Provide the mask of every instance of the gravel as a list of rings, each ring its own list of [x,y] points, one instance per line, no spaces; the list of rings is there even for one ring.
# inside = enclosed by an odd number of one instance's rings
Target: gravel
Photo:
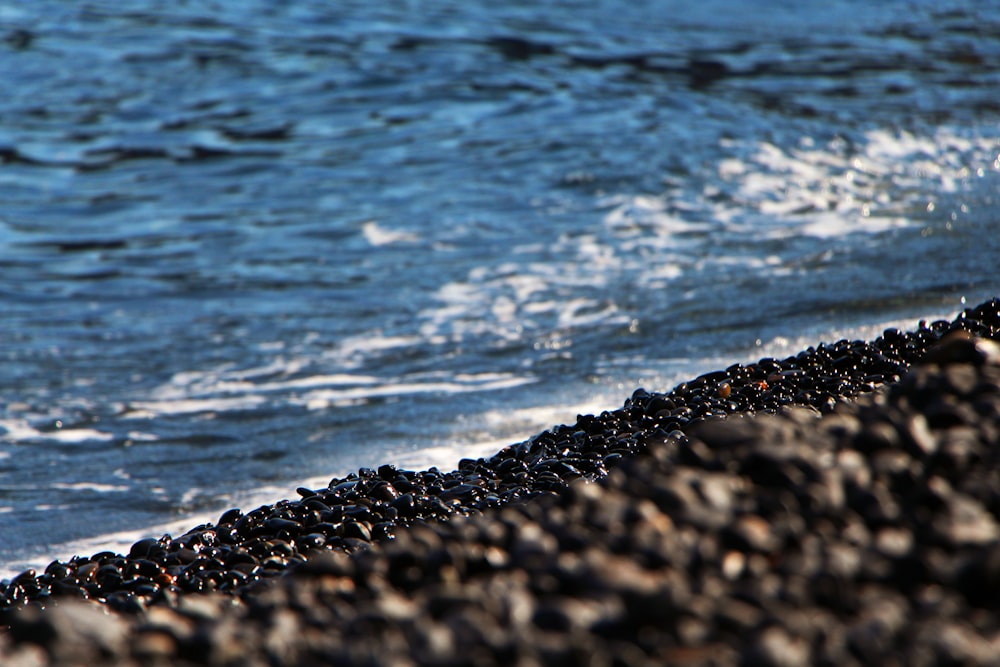
[[[44,573],[25,572],[3,586],[5,632],[0,634],[2,664],[397,664],[401,665],[576,664],[609,665],[652,664],[1000,664],[1000,630],[994,600],[1000,599],[1000,476],[995,445],[1000,434],[1000,349],[1000,300],[909,332],[888,330],[874,342],[846,341],[807,349],[796,356],[708,373],[665,394],[637,391],[620,410],[583,417],[484,459],[463,461],[455,472],[403,471],[387,466],[332,481],[326,490],[299,489],[300,498],[246,512],[235,510],[180,537],[142,540],[127,555],[107,553],[52,563]]]

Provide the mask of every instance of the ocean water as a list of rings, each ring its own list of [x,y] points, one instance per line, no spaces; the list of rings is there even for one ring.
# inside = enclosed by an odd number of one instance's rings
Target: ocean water
[[[661,391],[702,372],[839,338],[877,336],[884,327],[944,317],[1000,293],[1000,8],[971,0],[785,2],[606,0],[494,3],[480,0],[166,3],[150,0],[74,3],[38,0],[0,4],[0,479],[0,575],[209,521],[230,507],[252,508],[365,466],[452,467],[463,457],[483,456],[583,413],[618,408],[637,386]]]

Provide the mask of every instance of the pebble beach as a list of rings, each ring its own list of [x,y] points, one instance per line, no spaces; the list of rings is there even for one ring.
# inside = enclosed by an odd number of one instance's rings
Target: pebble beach
[[[295,487],[326,493],[329,479],[391,464],[401,471],[452,470],[583,415],[618,413],[620,433],[681,427],[703,401],[668,402],[639,394],[626,416],[616,411],[638,386],[658,395],[689,379],[843,339],[873,341],[887,328],[914,329],[996,296],[996,203],[1000,196],[999,11],[975,0],[917,0],[903,4],[841,0],[792,6],[782,0],[630,3],[612,0],[499,3],[482,0],[437,0],[421,3],[219,1],[210,5],[39,1],[0,7],[0,68],[10,91],[0,108],[0,582],[75,554],[128,551],[134,541],[220,521],[222,512],[296,498]],[[466,478],[378,478],[416,501],[424,487],[466,484],[443,504],[498,504],[523,472],[535,493],[565,476],[603,474],[590,458],[540,471],[504,470],[505,486],[477,497]],[[846,387],[803,388],[791,372],[762,397],[777,404],[807,390],[811,406],[899,372],[877,358]],[[714,413],[753,403],[757,389],[735,375],[732,398],[715,397]],[[346,539],[361,539],[387,519],[358,513]],[[581,458],[629,453],[635,445],[621,438]]]
[[[408,471],[387,465],[332,480],[326,489],[298,488],[296,498],[246,512],[234,509],[182,536],[139,540],[126,555],[106,552],[64,559],[4,582],[0,660],[5,665],[324,665],[625,665],[680,664],[701,665],[1000,664],[1000,621],[995,602],[1000,591],[1000,468],[995,447],[1000,429],[1000,300],[907,331],[887,330],[875,340],[821,344],[784,359],[767,359],[702,375],[663,394],[638,389],[621,409],[578,418],[487,458],[463,460],[455,471]]]
[[[613,0],[496,3],[489,0],[168,3],[35,0],[0,8],[0,243],[0,666],[85,665],[978,665],[999,661],[1000,483],[996,455],[1000,393],[997,202],[1000,197],[1000,11],[976,0],[792,3],[781,0],[629,3]]]

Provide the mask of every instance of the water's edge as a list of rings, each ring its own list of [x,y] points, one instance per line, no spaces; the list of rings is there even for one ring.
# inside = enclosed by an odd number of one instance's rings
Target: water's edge
[[[246,554],[254,563],[250,578],[255,582],[306,559],[301,554],[316,547],[356,550],[372,542],[392,537],[396,525],[405,526],[414,520],[475,512],[564,488],[567,482],[583,477],[594,479],[604,476],[610,468],[644,448],[646,441],[662,439],[708,417],[773,410],[789,405],[803,405],[827,412],[838,402],[894,382],[947,332],[957,330],[995,338],[1000,332],[1000,299],[963,311],[954,321],[938,320],[906,332],[891,327],[871,341],[841,339],[835,343],[812,346],[785,358],[766,357],[746,366],[738,364],[694,378],[663,394],[637,389],[621,409],[596,415],[580,415],[572,426],[558,426],[482,459],[463,458],[453,472],[443,474],[436,468],[414,473],[386,465],[334,480],[296,489],[299,501],[286,500],[245,513],[236,509],[225,512],[215,524],[200,525],[174,539],[153,537],[134,542],[124,557],[107,552],[54,564],[35,581],[35,573],[24,573],[5,584],[7,603],[51,594],[47,587],[71,581],[117,606],[129,609],[136,597],[216,589],[235,590],[247,583],[246,571],[228,576],[203,563],[216,562],[231,568],[235,552]],[[110,582],[93,580],[94,572],[117,568],[122,574],[130,563],[141,563],[131,576],[137,577],[143,568],[161,572],[147,587],[133,585],[120,590],[123,574]],[[259,544],[269,537],[275,551],[265,562],[243,551],[242,543]]]

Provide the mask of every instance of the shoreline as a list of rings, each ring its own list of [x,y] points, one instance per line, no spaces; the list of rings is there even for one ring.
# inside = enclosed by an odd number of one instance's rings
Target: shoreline
[[[681,442],[708,417],[731,417],[717,424],[739,424],[734,415],[775,412],[797,405],[796,414],[830,414],[854,405],[858,396],[896,392],[901,376],[949,332],[957,329],[988,338],[1000,336],[1000,301],[996,300],[966,310],[951,322],[939,321],[907,333],[890,329],[873,342],[845,341],[809,348],[784,360],[766,359],[705,374],[664,394],[636,391],[620,410],[579,416],[575,424],[557,427],[487,458],[462,460],[456,471],[402,471],[390,465],[333,480],[327,489],[299,489],[300,500],[281,502],[244,514],[234,509],[223,514],[215,524],[202,525],[171,541],[148,539],[135,542],[127,556],[105,553],[51,564],[45,573],[24,573],[5,586],[6,619],[14,629],[33,613],[47,619],[46,605],[58,609],[83,595],[100,601],[106,608],[135,617],[128,623],[140,623],[157,609],[179,609],[191,593],[228,592],[252,606],[257,597],[279,587],[274,578],[289,569],[310,571],[313,562],[328,562],[330,553],[352,554],[370,551],[376,555],[353,558],[377,558],[382,549],[396,549],[413,530],[439,529],[508,511],[505,507],[525,508],[558,501],[577,478],[596,480],[622,476],[619,470],[667,442]],[[968,336],[951,335],[952,347],[969,345]]]
[[[521,428],[514,436],[494,437],[488,441],[476,439],[466,440],[462,448],[437,444],[427,449],[418,449],[372,462],[377,463],[391,462],[401,468],[419,471],[436,465],[441,470],[453,470],[461,458],[488,458],[510,443],[528,440],[551,426],[579,414],[599,414],[605,409],[614,411],[635,386],[654,387],[659,391],[704,373],[727,367],[736,362],[748,364],[762,357],[785,358],[818,341],[855,340],[871,340],[888,328],[911,329],[920,319],[928,322],[954,318],[956,309],[922,311],[905,317],[898,315],[848,323],[841,326],[818,326],[803,333],[779,335],[737,351],[727,349],[702,358],[680,358],[669,360],[670,371],[659,370],[628,385],[609,383],[598,385],[597,397],[585,397],[575,402],[547,404],[543,407],[517,407],[514,418],[532,425]],[[195,526],[211,522],[231,507],[249,508],[274,504],[289,497],[296,487],[324,488],[333,475],[345,475],[356,470],[347,466],[324,475],[313,475],[306,479],[299,477],[267,484],[229,497],[228,501],[188,514],[174,514],[159,521],[81,538],[59,540],[13,556],[0,566],[0,584],[8,582],[29,568],[41,573],[52,560],[110,551],[125,554],[138,539],[168,535],[178,536]],[[544,414],[544,418],[534,414],[520,419],[523,412]],[[491,419],[500,420],[501,411],[497,410]],[[659,360],[658,365],[666,365],[667,361]]]
[[[1000,410],[1000,344],[1000,302],[967,312],[961,328],[936,325],[918,330],[915,339],[930,343],[902,376],[857,394],[853,401],[815,395],[818,406],[784,405],[689,422],[685,428],[652,435],[595,483],[577,482],[500,507],[448,514],[448,521],[416,520],[390,540],[371,546],[314,553],[288,576],[259,582],[233,595],[180,595],[124,614],[110,614],[113,604],[62,600],[46,609],[35,602],[2,615],[9,631],[0,634],[0,655],[11,664],[206,664],[210,665],[377,664],[749,664],[760,665],[871,664],[894,659],[906,664],[997,664],[1000,618],[992,603],[1000,589],[995,556],[1000,538],[997,427]],[[753,367],[744,386],[729,384],[745,367],[707,374],[667,394],[636,393],[621,413],[638,419],[670,409],[658,403],[698,390],[727,400],[773,379],[756,399],[792,377],[766,361]],[[518,461],[516,454],[613,418],[611,413],[580,418],[577,424],[541,434],[520,448],[507,448],[491,460]],[[354,489],[374,479],[373,498],[388,469],[342,482]],[[833,368],[858,367],[858,357],[829,356]],[[915,340],[889,331],[882,342]]]
[[[923,323],[913,331],[887,330],[873,342],[843,340],[811,347],[781,360],[769,358],[704,374],[663,394],[637,389],[621,409],[578,417],[574,424],[555,427],[486,458],[461,460],[455,471],[409,471],[386,465],[332,480],[326,489],[298,488],[298,500],[284,500],[245,513],[233,510],[176,538],[140,539],[124,555],[106,552],[51,563],[42,574],[30,570],[1,585],[5,634],[0,632],[0,654],[29,650],[37,638],[30,628],[57,626],[65,616],[114,613],[116,631],[125,635],[146,632],[150,620],[169,613],[173,625],[188,623],[191,600],[210,600],[212,623],[257,607],[264,600],[309,587],[328,576],[331,568],[361,587],[370,574],[363,565],[415,547],[412,540],[429,532],[462,542],[464,527],[512,514],[542,522],[538,508],[589,498],[587,489],[610,489],[620,493],[631,475],[643,476],[640,461],[669,462],[657,475],[690,465],[721,473],[733,466],[716,462],[732,446],[766,447],[770,437],[780,442],[838,437],[857,449],[858,427],[836,426],[843,416],[866,411],[868,421],[884,421],[905,436],[887,434],[886,427],[864,437],[888,441],[871,449],[902,447],[909,456],[939,450],[932,432],[956,425],[983,429],[982,401],[994,400],[989,383],[1000,384],[1000,347],[988,340],[1000,338],[1000,298],[961,312],[954,320]],[[743,546],[722,561],[723,573],[753,569],[749,553],[763,548],[762,526],[688,518],[703,530],[722,531]],[[985,540],[1000,539],[1000,525],[988,515],[961,507],[954,512],[960,543],[982,547]],[[975,407],[927,408],[920,427],[911,397],[930,403],[949,392]],[[693,497],[675,489],[663,512],[668,524],[684,517]],[[810,474],[786,470],[765,473],[799,490],[812,484]],[[510,551],[485,569],[502,562],[517,568],[543,566]],[[629,502],[647,508],[664,491],[650,486],[647,499],[633,493]],[[886,532],[885,543],[914,545],[914,538]],[[45,650],[52,664],[61,664],[59,642]],[[696,483],[697,495],[711,504],[719,490],[706,490]],[[900,513],[876,519],[876,527],[891,528]],[[436,575],[425,571],[413,585],[418,592]],[[170,630],[172,646],[180,647],[181,636]],[[882,474],[875,463],[868,479]],[[430,660],[419,664],[460,664]],[[877,506],[890,501],[872,496]],[[970,367],[982,377],[969,379]],[[733,465],[748,465],[737,456]],[[762,484],[750,471],[751,483]]]

